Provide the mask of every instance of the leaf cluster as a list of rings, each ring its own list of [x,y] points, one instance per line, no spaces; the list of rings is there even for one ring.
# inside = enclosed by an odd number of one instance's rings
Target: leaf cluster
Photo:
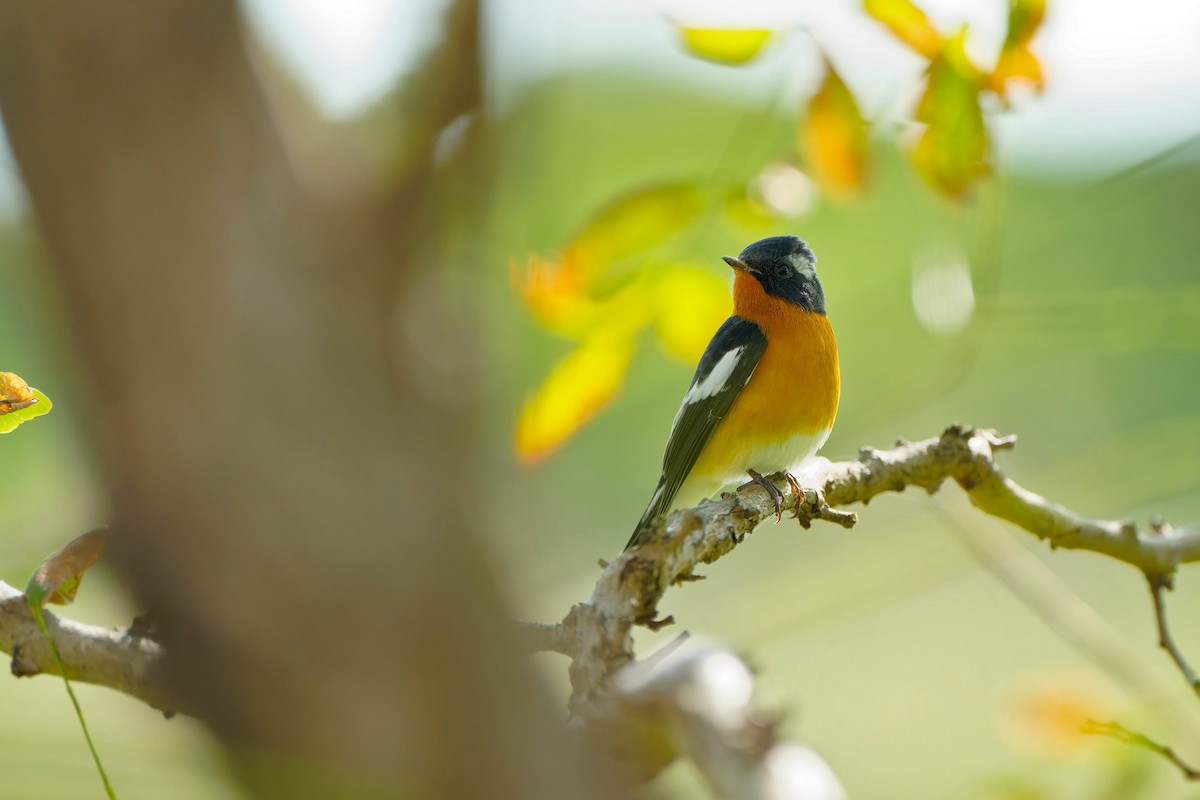
[[[607,407],[620,392],[643,332],[648,331],[671,357],[693,364],[730,307],[725,282],[707,267],[660,255],[666,243],[684,230],[697,230],[719,214],[743,227],[770,229],[782,218],[792,217],[815,190],[836,201],[854,200],[867,190],[871,170],[870,125],[855,94],[826,53],[821,53],[823,74],[796,121],[796,154],[807,168],[808,176],[786,162],[766,167],[752,185],[718,182],[708,187],[690,183],[667,183],[635,189],[601,207],[556,254],[534,254],[511,267],[513,289],[539,326],[575,343],[528,396],[519,413],[514,439],[517,456],[526,465],[543,460]],[[1045,15],[1045,0],[1010,0],[1007,35],[995,63],[987,70],[976,65],[966,53],[967,26],[947,35],[911,0],[864,0],[864,11],[927,62],[912,119],[922,130],[908,149],[912,164],[934,191],[959,202],[992,170],[992,145],[982,98],[992,94],[1007,108],[1011,84],[1022,80],[1041,88],[1044,74],[1029,46]],[[679,26],[681,45],[692,56],[734,68],[756,62],[780,36],[779,32],[760,28],[728,29]]]

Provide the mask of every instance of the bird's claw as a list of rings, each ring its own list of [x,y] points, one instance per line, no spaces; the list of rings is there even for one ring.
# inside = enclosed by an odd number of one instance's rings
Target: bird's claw
[[[751,478],[753,483],[757,484],[765,490],[772,500],[777,518],[777,522],[781,521],[782,517],[782,502],[783,496],[779,489],[771,482],[758,472],[752,469],[748,469],[747,473]]]

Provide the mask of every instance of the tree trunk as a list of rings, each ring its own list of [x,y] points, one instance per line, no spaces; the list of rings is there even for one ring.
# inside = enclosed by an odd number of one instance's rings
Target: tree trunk
[[[88,385],[86,401],[113,507],[114,552],[138,596],[160,618],[179,704],[197,711],[223,740],[252,790],[270,796],[588,797],[536,684],[507,639],[503,602],[473,539],[471,504],[472,351],[471,296],[444,297],[438,287],[447,252],[435,238],[417,236],[429,207],[431,140],[443,119],[475,102],[478,76],[427,87],[437,102],[422,109],[418,155],[379,202],[353,198],[334,209],[320,206],[298,182],[243,45],[236,5],[228,0],[140,0],[118,4],[0,0],[0,109],[72,322]],[[467,37],[474,53],[474,8],[457,7],[447,39]]]

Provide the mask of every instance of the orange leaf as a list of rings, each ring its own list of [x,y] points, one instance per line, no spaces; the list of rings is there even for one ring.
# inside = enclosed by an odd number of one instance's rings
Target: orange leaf
[[[927,125],[911,155],[915,165],[926,181],[947,195],[959,198],[981,177],[990,172],[990,146],[979,97],[985,79],[966,56],[964,29],[950,40],[929,66],[925,91],[919,102],[916,114],[917,120]]]
[[[757,57],[772,37],[772,31],[764,29],[722,29],[681,26],[680,30],[686,49],[694,55],[707,60],[727,65],[740,65],[748,63]]]
[[[588,296],[579,270],[575,264],[563,257],[551,258],[534,255],[529,257],[523,273],[514,262],[510,271],[515,290],[539,324],[557,333],[575,338],[591,327],[595,316],[595,304]]]
[[[933,59],[940,52],[943,42],[943,38],[922,10],[910,0],[864,0],[864,8],[867,13],[888,27],[897,38],[928,59]]]
[[[866,182],[868,145],[867,126],[853,95],[827,58],[825,58],[826,75],[821,85],[809,102],[808,112],[799,128],[799,147],[806,155],[810,169],[819,186],[828,194],[835,196],[852,196],[864,188]]]
[[[25,590],[30,605],[41,607],[47,603],[68,604],[72,601],[81,582],[83,574],[98,558],[107,540],[107,528],[98,528],[76,537],[61,549],[50,556],[36,569]]]
[[[1030,42],[1042,24],[1045,13],[1045,0],[1010,0],[1007,35],[993,72],[988,77],[988,87],[1003,100],[1007,97],[1008,84],[1014,80],[1022,79],[1031,82],[1037,92],[1043,91],[1045,81],[1040,62],[1029,48]]]
[[[522,464],[531,465],[543,459],[561,446],[566,440],[610,403],[622,386],[633,354],[633,341],[627,333],[605,329],[592,334],[554,366],[541,385],[525,402],[519,416],[515,438],[516,453]]]
[[[1122,712],[1120,700],[1101,683],[1096,683],[1084,674],[1064,673],[1037,675],[1027,679],[1003,705],[1002,731],[1014,746],[1040,757],[1065,756],[1084,747],[1088,737],[1083,728],[1089,719],[1106,719]]]

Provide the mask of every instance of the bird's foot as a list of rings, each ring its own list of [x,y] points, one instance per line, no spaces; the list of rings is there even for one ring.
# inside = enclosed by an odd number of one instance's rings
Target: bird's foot
[[[752,482],[762,487],[771,498],[774,506],[777,517],[777,522],[782,520],[782,502],[783,496],[779,489],[771,482],[758,472],[752,469],[748,469],[747,474],[751,477]]]

